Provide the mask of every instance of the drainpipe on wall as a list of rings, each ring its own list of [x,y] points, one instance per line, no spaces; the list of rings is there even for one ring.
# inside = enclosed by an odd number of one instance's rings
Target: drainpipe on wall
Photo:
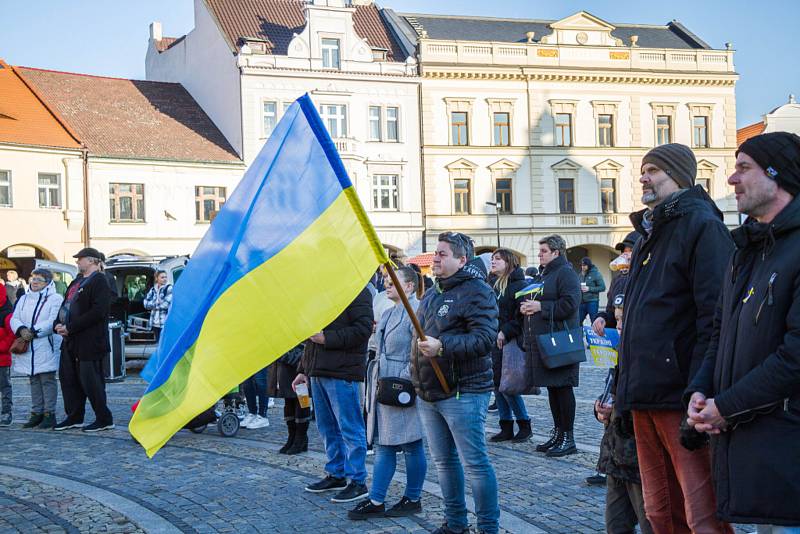
[[[84,247],[90,247],[89,215],[89,191],[88,168],[88,149],[82,148],[83,185],[84,223],[83,226],[82,235]]]
[[[427,234],[426,209],[425,182],[424,146],[423,127],[422,94],[421,67],[418,60],[417,66],[420,82],[418,85],[418,98],[419,128],[418,126],[420,149],[420,193],[421,205],[422,231],[422,253],[427,252],[426,238]]]

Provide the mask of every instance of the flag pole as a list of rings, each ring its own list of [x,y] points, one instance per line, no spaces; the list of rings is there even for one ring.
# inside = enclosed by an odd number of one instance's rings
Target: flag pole
[[[386,262],[384,266],[397,291],[402,303],[406,310],[418,335],[420,340],[425,341],[426,337],[424,333],[415,311],[411,306],[399,280],[390,262]],[[439,382],[445,394],[450,394],[450,389],[435,356],[431,356],[429,360]]]

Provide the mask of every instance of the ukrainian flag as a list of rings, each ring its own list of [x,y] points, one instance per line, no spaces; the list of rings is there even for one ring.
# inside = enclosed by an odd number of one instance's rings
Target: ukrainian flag
[[[208,230],[174,288],[173,302],[159,346],[142,374],[150,383],[129,424],[130,433],[141,443],[151,458],[177,430],[245,379],[333,321],[360,292],[379,265],[390,260],[369,221],[336,150],[308,94],[291,105],[270,138]]]

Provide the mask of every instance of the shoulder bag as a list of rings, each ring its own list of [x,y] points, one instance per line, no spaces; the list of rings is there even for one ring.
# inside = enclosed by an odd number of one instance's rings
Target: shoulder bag
[[[583,338],[583,330],[580,326],[569,330],[567,323],[563,321],[564,330],[554,332],[554,323],[551,317],[549,333],[541,334],[536,336],[541,358],[545,368],[554,369],[586,361],[586,356]]]

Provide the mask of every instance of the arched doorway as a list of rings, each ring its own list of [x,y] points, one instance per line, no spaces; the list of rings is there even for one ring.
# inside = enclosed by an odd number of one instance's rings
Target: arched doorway
[[[54,261],[56,257],[45,249],[33,244],[24,243],[12,245],[0,251],[0,274],[6,281],[8,270],[15,270],[21,279],[26,281],[34,267],[37,259],[49,260]]]
[[[608,289],[612,280],[617,273],[612,273],[608,264],[619,255],[619,252],[608,246],[599,244],[584,244],[582,245],[574,246],[567,249],[567,259],[573,266],[576,272],[580,274],[581,268],[581,261],[584,257],[588,257],[597,267]],[[601,306],[605,305],[606,299],[606,292],[600,293],[600,302]]]

